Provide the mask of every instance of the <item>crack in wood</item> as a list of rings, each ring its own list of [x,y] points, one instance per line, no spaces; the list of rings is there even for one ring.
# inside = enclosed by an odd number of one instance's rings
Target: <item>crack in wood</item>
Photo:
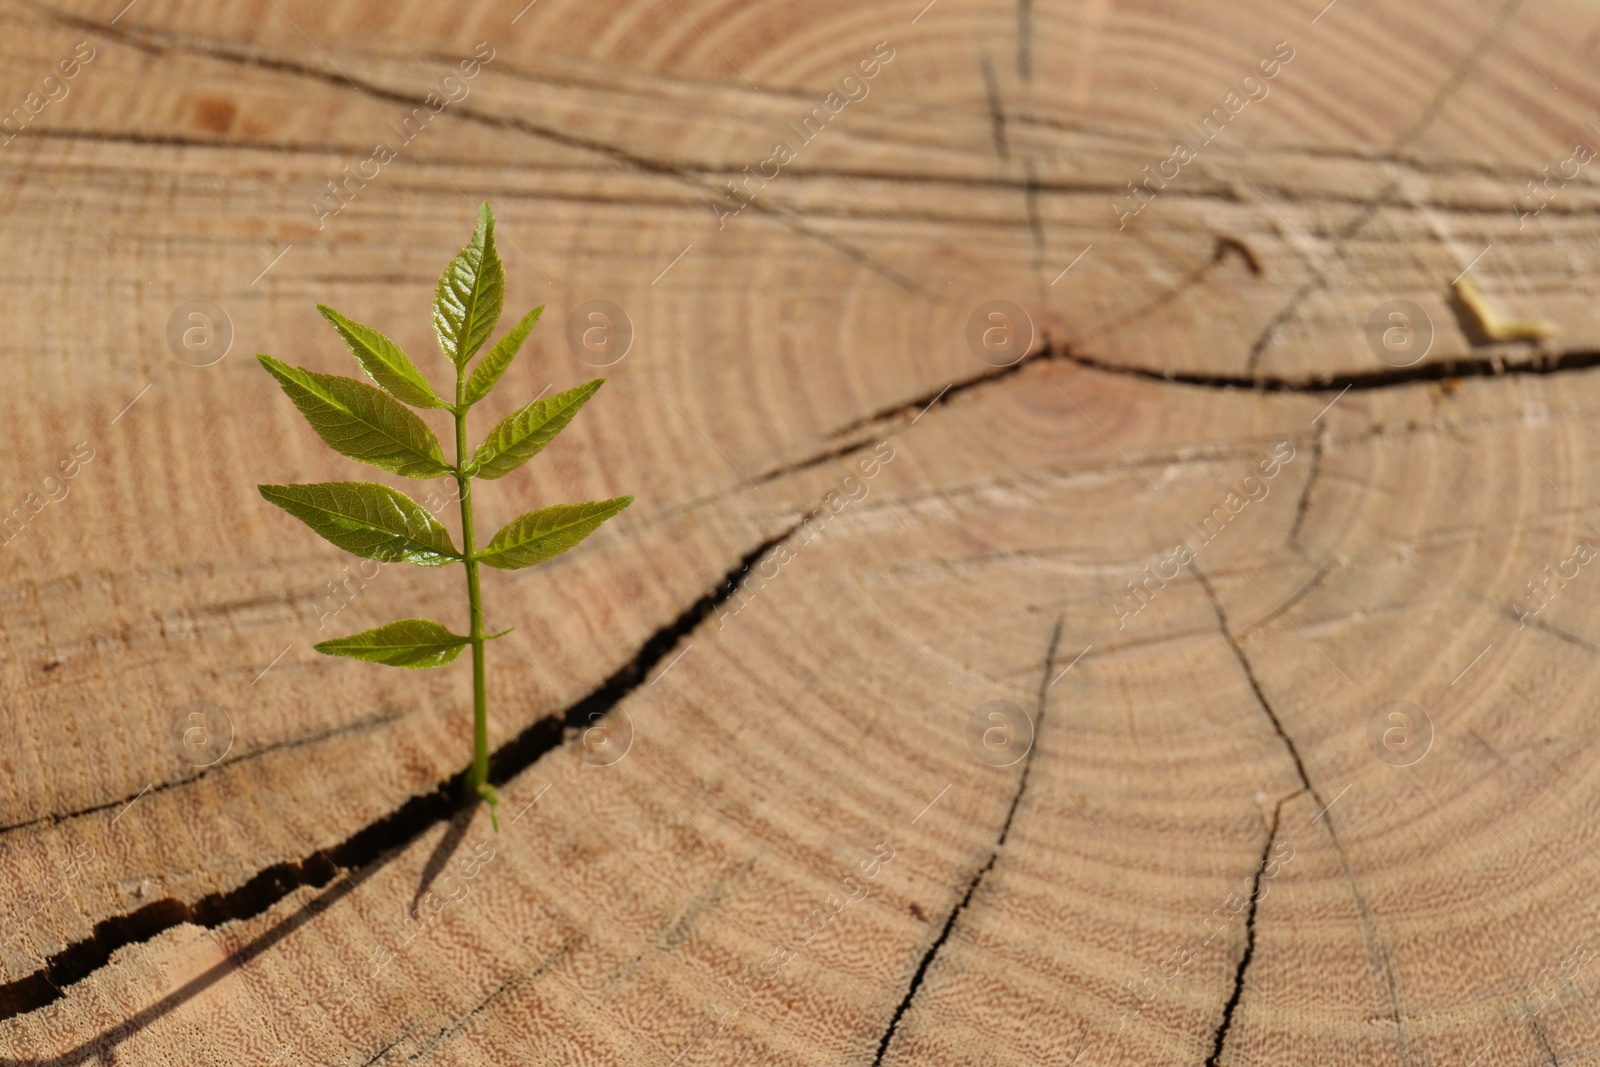
[[[1104,195],[1125,192],[1125,186],[1110,181],[1014,178],[979,174],[904,172],[858,166],[847,168],[795,164],[782,172],[800,183],[845,179],[908,185],[948,186],[996,191],[1059,195]],[[319,143],[234,139],[125,131],[31,128],[18,136],[71,143],[128,144],[156,147],[255,151],[288,154],[341,156],[353,150],[351,145],[340,142]],[[1308,147],[1299,154],[1349,159],[1355,162],[1392,165],[1420,173],[1471,174],[1510,182],[1526,176],[1522,171],[1504,173],[1468,164],[1432,167],[1425,161],[1405,161],[1386,156],[1313,153]],[[1506,209],[1497,203],[1466,203],[1447,199],[1382,205],[1423,213],[1441,209],[1461,215],[1501,216]],[[1299,205],[1369,206],[1371,197],[1341,194],[1336,190],[1316,190],[1303,194],[1279,190],[1286,202]],[[979,223],[1003,225],[990,215],[892,209],[888,214],[901,221]],[[691,160],[662,161],[674,177],[726,179],[741,177],[741,171]],[[1239,204],[1244,201],[1226,186],[1219,185],[1167,190],[1162,194],[1170,199]],[[1546,204],[1544,212],[1570,220],[1590,218],[1600,213],[1600,204],[1564,201]],[[869,217],[866,212],[828,211],[828,205],[812,203],[808,207],[808,216],[837,219]],[[509,198],[523,195],[519,187],[479,184],[491,198]],[[547,189],[540,192],[540,198],[590,203],[596,200]],[[720,188],[711,189],[688,181],[685,185],[694,192],[723,195]],[[422,158],[414,163],[419,169],[449,165]],[[1007,126],[1023,125],[1023,118],[1008,109]],[[603,202],[657,203],[609,196]],[[518,164],[522,168],[540,169],[537,162]],[[769,205],[767,210],[782,215],[784,208]]]
[[[1322,395],[1347,389],[1358,392],[1390,389],[1418,383],[1455,379],[1542,376],[1578,372],[1600,367],[1600,350],[1536,351],[1524,362],[1506,362],[1501,355],[1448,358],[1403,368],[1291,378],[1248,374],[1237,375],[1168,371],[1111,363],[1063,347],[1048,357],[1107,373],[1162,383],[1212,389],[1237,389],[1279,394]]]
[[[1255,924],[1262,877],[1268,865],[1269,855],[1278,830],[1283,799],[1276,802],[1259,863],[1254,871],[1245,925],[1245,945],[1235,970],[1230,997],[1224,1005],[1222,1018],[1213,1037],[1211,1052],[1205,1063],[1205,1067],[1219,1067],[1221,1054],[1237,1008],[1241,999],[1246,972],[1252,959],[1255,945]]]
[[[406,1062],[412,1062],[431,1052],[460,1033],[477,1024],[489,1006],[510,992],[537,980],[563,960],[582,939],[579,935],[568,936],[549,956],[535,962],[530,957],[531,967],[513,974],[464,1013],[459,1021],[448,1027],[440,1027],[410,1055],[406,1057]],[[370,1067],[415,1031],[408,1030],[375,1055],[364,1067]]]
[[[1539,617],[1528,620],[1527,625],[1547,633],[1592,655],[1600,653],[1600,647],[1551,620]],[[1521,623],[1521,616],[1513,609],[1508,611],[1509,617]]]
[[[1191,563],[1190,568],[1208,599],[1217,617],[1219,629],[1244,674],[1258,703],[1267,716],[1293,762],[1297,776],[1302,786],[1316,801],[1320,808],[1325,805],[1315,786],[1311,783],[1301,756],[1294,742],[1285,730],[1273,707],[1267,699],[1253,668],[1234,634],[1212,583],[1198,565]]]
[[[1237,633],[1237,638],[1242,640],[1257,629],[1266,626],[1280,613],[1286,616],[1291,609],[1302,601],[1320,586],[1333,571],[1339,566],[1336,560],[1329,560],[1322,563],[1308,580],[1280,604],[1276,606],[1276,612],[1265,616],[1255,624],[1247,626]]]
[[[777,465],[755,475],[750,481],[758,488],[776,480],[812,469],[834,460],[845,459],[882,440],[884,432],[893,423],[915,419],[927,411],[944,406],[953,398],[971,390],[1013,375],[1034,362],[1055,358],[1055,349],[1047,343],[1004,367],[992,367],[976,375],[886,406],[826,433],[824,439],[829,442],[821,449],[801,458]],[[725,493],[698,497],[666,510],[646,521],[652,524],[665,521],[725,498]],[[730,485],[734,492],[743,492],[744,482]]]
[[[1542,1050],[1548,1059],[1550,1067],[1560,1067],[1559,1061],[1544,1029],[1537,1019],[1530,1019],[1530,1024]]]
[[[306,906],[325,910],[357,883],[347,876],[365,877],[437,824],[452,818],[465,768],[427,794],[413,796],[394,811],[360,829],[340,843],[303,859],[268,866],[235,890],[210,894],[191,903],[169,898],[97,922],[91,935],[50,956],[36,972],[0,986],[0,1021],[43,1007],[63,997],[61,987],[80,981],[107,964],[115,951],[150,939],[184,922],[210,928],[259,916],[292,893],[304,887],[324,888],[342,874],[347,879]],[[490,781],[501,786],[620,703],[694,630],[715,615],[716,609],[734,594],[738,577],[799,530],[799,523],[751,548],[713,588],[643,642],[633,657],[593,690],[562,713],[537,720],[490,755]],[[275,943],[274,928],[232,958],[230,969]],[[137,1030],[178,1005],[173,1004],[133,1028]],[[62,1065],[84,1061],[69,1056],[47,1062]],[[0,1058],[0,1067],[27,1062]]]
[[[372,728],[394,722],[404,717],[403,712],[394,712],[386,715],[368,716],[305,736],[281,739],[222,762],[200,769],[198,773],[172,781],[154,784],[137,793],[69,812],[55,813],[0,827],[0,834],[12,833],[41,825],[55,825],[69,820],[120,808],[143,796],[155,796],[175,788],[191,785],[214,772],[232,768],[278,751],[303,747],[319,743],[344,734]]]
[[[409,1031],[406,1031],[380,1048],[375,1054],[363,1063],[362,1067],[370,1067],[384,1057],[392,1049],[409,1035]]]
[[[53,953],[36,972],[0,986],[0,1022],[59,1000],[62,987],[81,980],[106,964],[117,949],[147,940],[185,921],[209,928],[258,915],[301,887],[325,888],[339,873],[362,868],[384,853],[404,847],[438,822],[448,820],[453,813],[452,791],[460,773],[428,794],[412,797],[396,811],[366,827],[322,854],[265,868],[235,890],[210,894],[192,904],[169,898],[97,922],[90,936]],[[738,578],[800,530],[803,520],[756,546],[722,580],[671,623],[646,640],[632,659],[562,714],[536,721],[490,755],[491,782],[500,786],[564,741],[568,731],[586,727],[637,688],[673,647],[735,593]],[[951,397],[1012,375],[1034,360],[1054,358],[1048,344],[1006,367],[994,368],[930,394],[880,410],[835,432],[838,436],[946,403]],[[761,475],[761,483],[859,451],[868,442],[858,440]],[[0,1060],[1,1067],[18,1061]]]
[[[1491,23],[1492,27],[1456,65],[1439,89],[1434,93],[1416,120],[1396,137],[1385,154],[1394,155],[1406,144],[1415,143],[1437,118],[1446,104],[1489,48],[1496,43],[1501,32],[1497,24]],[[1246,368],[1252,372],[1282,326],[1295,317],[1311,295],[1327,286],[1327,273],[1319,269],[1295,294],[1285,307],[1271,317],[1251,345]],[[1356,235],[1390,202],[1403,183],[1399,177],[1392,177],[1334,237],[1334,252],[1338,254],[1338,246]],[[1514,17],[1523,0],[1507,0],[1498,13],[1501,18]]]
[[[1189,565],[1216,612],[1220,630],[1243,670],[1260,707],[1265,712],[1292,759],[1302,785],[1326,816],[1322,821],[1349,885],[1362,927],[1364,940],[1373,966],[1383,976],[1395,1030],[1396,1049],[1402,1067],[1410,1067],[1411,1059],[1406,1042],[1399,997],[1398,978],[1389,954],[1379,940],[1371,907],[1356,877],[1348,856],[1334,826],[1335,819],[1310,780],[1299,752],[1262,688],[1251,663],[1233,632],[1213,586],[1197,565]]]
[[[1325,433],[1319,429],[1312,442],[1307,477],[1297,504],[1295,519],[1287,538],[1287,543],[1295,550],[1305,554],[1300,538],[1307,515],[1313,487],[1319,473],[1324,451],[1324,441]]]
[[[995,845],[987,861],[973,875],[962,898],[948,916],[939,934],[924,954],[903,997],[894,1010],[872,1061],[873,1067],[880,1067],[901,1021],[922,985],[930,966],[951,935],[958,919],[964,912],[984,878],[995,865],[1000,857],[1027,784],[1048,702],[1048,689],[1053,675],[1063,629],[1063,620],[1058,617],[1048,645],[1036,705],[1033,742],[1024,758],[1019,780]]]
[[[52,9],[40,9],[37,3],[28,3],[50,21],[100,34],[159,57],[173,51],[321,82],[341,90],[347,87],[366,97],[419,109],[426,106],[426,101],[363,79],[355,79],[341,72],[329,72],[277,57],[183,39],[173,34],[128,30]],[[500,115],[457,103],[451,112],[464,120],[497,129],[525,133],[565,147],[592,152],[645,173],[670,178],[714,200],[720,193],[699,183],[693,170],[674,161],[655,158],[606,141],[589,138],[513,116]],[[902,273],[876,260],[847,242],[808,226],[790,209],[753,200],[745,204],[796,233],[832,249],[910,293],[923,295],[923,287]]]
[[[988,56],[984,56],[980,61],[980,69],[986,92],[992,139],[996,154],[1003,164],[1009,160],[1009,148],[1006,129],[1006,117],[993,65]]]
[[[970,391],[1005,380],[1040,363],[1062,363],[1106,374],[1160,384],[1226,391],[1241,390],[1272,394],[1324,396],[1330,393],[1377,391],[1427,382],[1478,377],[1506,378],[1574,373],[1600,367],[1600,350],[1542,354],[1536,361],[1509,364],[1497,358],[1441,361],[1412,367],[1310,379],[1163,371],[1112,363],[1083,354],[1065,342],[1048,336],[1042,344],[1019,360],[885,406],[825,433],[824,439],[832,443],[804,457],[774,466],[753,476],[756,487],[856,454],[876,442],[892,424],[915,418]],[[692,499],[647,520],[656,524],[725,497],[720,494]],[[1320,434],[1311,441],[1318,461],[1323,443]],[[1301,506],[1309,504],[1309,479]],[[1214,264],[1208,261],[1202,272]]]

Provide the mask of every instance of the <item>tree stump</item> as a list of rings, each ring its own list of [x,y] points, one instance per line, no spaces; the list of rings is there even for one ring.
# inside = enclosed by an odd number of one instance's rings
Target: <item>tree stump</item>
[[[10,282],[0,294],[13,387],[0,396],[5,751],[0,754],[0,1064],[114,1064],[1569,1064],[1596,1056],[1593,830],[1599,514],[1582,470],[1598,446],[1595,157],[1600,18],[1577,2],[1003,3],[527,3],[69,3],[3,5],[0,165]],[[389,332],[440,382],[427,315],[433,283],[485,200],[497,209],[510,315],[547,310],[476,428],[538,393],[603,375],[610,383],[547,454],[481,493],[486,528],[537,505],[637,493],[634,507],[559,561],[484,581],[489,624],[517,631],[491,647],[491,734],[503,825],[454,808],[447,788],[471,754],[471,691],[463,668],[403,674],[314,654],[313,642],[415,614],[465,626],[463,590],[438,572],[355,564],[258,498],[256,483],[386,478],[324,449],[249,357],[258,350],[323,372],[350,373],[316,301]]]

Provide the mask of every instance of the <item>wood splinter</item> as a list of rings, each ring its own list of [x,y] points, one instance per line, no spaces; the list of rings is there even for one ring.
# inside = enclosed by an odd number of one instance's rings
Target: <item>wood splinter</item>
[[[1527,341],[1540,341],[1554,336],[1557,332],[1554,327],[1538,321],[1500,318],[1490,306],[1486,298],[1473,282],[1463,277],[1452,282],[1452,291],[1463,308],[1470,312],[1475,325],[1485,338],[1494,342]]]

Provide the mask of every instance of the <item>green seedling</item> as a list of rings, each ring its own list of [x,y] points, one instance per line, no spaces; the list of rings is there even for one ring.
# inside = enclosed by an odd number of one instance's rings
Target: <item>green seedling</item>
[[[261,495],[340,548],[369,559],[431,567],[460,563],[464,566],[470,615],[467,635],[457,634],[435,621],[413,617],[313,646],[321,653],[406,668],[440,667],[454,661],[464,648],[471,648],[474,692],[474,754],[463,784],[466,803],[487,802],[496,831],[498,796],[489,782],[485,644],[511,631],[486,634],[479,579],[479,565],[508,570],[532,567],[571,548],[632,502],[633,496],[535,509],[508,523],[480,549],[475,538],[472,480],[497,479],[511,473],[549,444],[604,382],[601,378],[524,406],[500,421],[473,452],[468,450],[467,417],[471,407],[491,392],[517,353],[544,308],[535,308],[467,370],[496,327],[504,301],[504,273],[494,245],[494,217],[485,203],[470,243],[447,266],[436,287],[432,317],[439,346],[455,371],[454,401],[443,399],[400,347],[386,336],[325,306],[318,305],[377,388],[362,381],[294,368],[263,354],[257,357],[327,445],[342,454],[386,471],[421,480],[453,477],[460,492],[461,549],[430,511],[403,493],[380,483],[346,482],[258,487]],[[429,425],[403,405],[449,412],[454,418],[456,462],[449,465]]]

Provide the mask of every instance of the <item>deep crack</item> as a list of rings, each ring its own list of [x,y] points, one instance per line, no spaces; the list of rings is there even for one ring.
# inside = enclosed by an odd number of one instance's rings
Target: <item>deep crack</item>
[[[1245,925],[1246,938],[1244,949],[1235,970],[1230,997],[1224,1006],[1222,1018],[1214,1035],[1211,1052],[1204,1067],[1219,1067],[1221,1053],[1242,994],[1245,975],[1252,958],[1255,945],[1255,922],[1263,873],[1268,865],[1268,858],[1277,833],[1283,800],[1281,798],[1275,806],[1260,860],[1254,872]]]
[[[43,966],[29,975],[0,986],[0,1021],[41,1008],[63,997],[61,988],[86,978],[108,962],[118,949],[148,940],[177,925],[191,923],[209,929],[260,915],[301,887],[325,888],[341,873],[359,872],[382,856],[405,847],[456,812],[464,770],[425,794],[411,797],[396,810],[356,831],[338,844],[300,860],[280,863],[264,869],[236,889],[209,894],[191,903],[169,897],[97,922],[90,935],[45,958]],[[561,714],[538,719],[490,755],[490,781],[498,786],[506,783],[566,740],[570,732],[586,728],[625,699],[681,640],[709,618],[733,595],[740,575],[800,529],[798,524],[752,548],[713,588],[643,642],[634,657]]]
[[[1047,705],[1047,695],[1055,664],[1063,628],[1063,621],[1058,618],[1048,646],[1036,704],[1033,742],[1024,758],[1019,780],[995,845],[986,863],[975,872],[961,900],[949,914],[939,935],[929,947],[920,962],[905,994],[897,1006],[881,1039],[872,1066],[880,1067],[900,1022],[922,985],[929,967],[950,936],[958,919],[967,907],[984,878],[999,860],[1027,784]]]
[[[1398,978],[1390,955],[1379,940],[1370,904],[1359,883],[1335,828],[1333,817],[1317,789],[1312,785],[1299,752],[1264,692],[1251,664],[1233,632],[1213,586],[1197,565],[1189,565],[1211,603],[1222,633],[1244,672],[1259,705],[1268,717],[1292,759],[1302,785],[1317,803],[1320,813],[1318,821],[1322,822],[1340,862],[1361,922],[1364,939],[1373,966],[1382,975],[1389,1000],[1392,1021],[1395,1026],[1396,1049],[1402,1067],[1409,1067],[1411,1060],[1406,1043],[1399,996]]]
[[[1301,756],[1295,744],[1286,731],[1271,704],[1267,699],[1253,668],[1234,634],[1214,588],[1202,570],[1192,563],[1190,568],[1204,591],[1216,615],[1221,633],[1232,651],[1254,694],[1292,760],[1301,784],[1317,802],[1319,808],[1325,806],[1322,798],[1310,780]]]
[[[1259,392],[1314,395],[1332,392],[1381,390],[1423,382],[1485,377],[1541,376],[1600,368],[1600,350],[1578,350],[1563,352],[1534,351],[1526,361],[1506,362],[1503,349],[1491,355],[1444,359],[1402,368],[1300,377],[1212,374],[1158,370],[1110,363],[1063,348],[1046,353],[1048,358],[1060,359],[1089,369],[1161,383],[1187,385],[1201,388],[1254,390]]]
[[[754,476],[759,485],[847,456],[867,446],[889,423],[917,417],[930,408],[946,405],[964,393],[995,384],[1039,363],[1060,362],[1103,373],[1161,384],[1220,390],[1246,390],[1274,394],[1314,395],[1382,390],[1426,382],[1481,377],[1542,376],[1600,368],[1600,350],[1556,353],[1539,352],[1530,360],[1510,364],[1497,356],[1450,359],[1411,367],[1310,378],[1292,378],[1163,371],[1106,362],[1079,352],[1065,342],[1048,336],[1043,343],[1012,364],[990,368],[937,389],[886,405],[826,433],[831,445],[805,458],[779,465]],[[1320,435],[1312,441],[1318,461],[1323,443]],[[1302,510],[1309,501],[1309,494],[1302,502]]]

